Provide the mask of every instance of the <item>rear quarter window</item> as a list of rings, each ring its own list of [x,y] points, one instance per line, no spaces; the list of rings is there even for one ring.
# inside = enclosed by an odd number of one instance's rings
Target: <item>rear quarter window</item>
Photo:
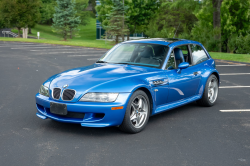
[[[201,46],[197,45],[193,45],[195,44],[191,45],[190,46],[192,53],[193,65],[196,65],[205,61],[208,60],[208,56],[207,55]]]

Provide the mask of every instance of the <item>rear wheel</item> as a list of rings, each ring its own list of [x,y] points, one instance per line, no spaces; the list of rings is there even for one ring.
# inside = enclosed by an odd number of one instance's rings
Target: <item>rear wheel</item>
[[[208,106],[208,107],[212,106],[216,103],[218,95],[219,90],[218,81],[217,77],[214,75],[212,75],[208,78],[205,89],[203,93],[203,95],[201,99],[197,101],[198,104],[202,106]]]
[[[139,90],[135,92],[134,92],[129,101],[127,106],[125,115],[124,119],[122,123],[119,127],[121,130],[130,133],[137,133],[143,130],[148,122],[150,110],[150,103],[147,94],[143,91]]]

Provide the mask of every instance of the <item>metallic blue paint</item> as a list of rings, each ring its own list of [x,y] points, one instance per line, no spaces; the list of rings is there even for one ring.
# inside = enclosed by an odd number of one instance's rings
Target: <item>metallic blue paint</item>
[[[187,69],[185,68],[189,67],[189,63],[185,62],[184,62],[178,65],[179,70],[180,69]]]
[[[42,84],[49,87],[50,98],[37,93],[36,96],[37,116],[43,119],[48,118],[62,122],[74,123],[78,123],[82,126],[93,127],[97,127],[116,126],[122,123],[130,96],[139,88],[146,88],[151,93],[152,99],[152,115],[195,101],[201,98],[208,78],[212,74],[214,73],[219,76],[219,74],[215,67],[215,62],[203,46],[199,43],[194,41],[186,40],[177,41],[172,43],[161,40],[139,40],[135,41],[129,41],[124,43],[146,43],[166,45],[169,46],[169,51],[163,64],[160,69],[151,67],[129,65],[123,64],[97,63],[89,66],[72,69],[53,76]],[[184,69],[180,66],[181,71],[177,72],[178,69],[170,70],[164,70],[171,53],[175,47],[188,44],[198,44],[204,49],[209,58],[208,60],[194,66],[190,66]],[[89,92],[113,92],[120,93],[116,101],[108,103],[94,102],[81,102],[79,101],[82,96]],[[51,102],[66,104],[68,112],[86,113],[83,119],[58,116],[49,112]],[[75,98],[71,101],[56,100],[51,97],[52,88],[59,87],[63,89],[62,87],[67,84],[68,85],[67,89],[72,89],[76,90]],[[105,114],[104,117],[100,118],[95,117],[96,112]],[[111,110],[111,107],[115,107],[118,106],[123,106],[123,109],[117,110]],[[180,65],[187,66],[185,63]],[[196,71],[196,75],[192,74]]]

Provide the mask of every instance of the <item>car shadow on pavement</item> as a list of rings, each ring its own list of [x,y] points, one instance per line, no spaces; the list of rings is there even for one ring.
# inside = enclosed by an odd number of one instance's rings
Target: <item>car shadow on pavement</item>
[[[45,126],[43,126],[47,128],[47,130],[52,130],[52,132],[56,132],[58,131],[66,133],[74,134],[79,135],[84,135],[101,136],[106,136],[116,134],[114,135],[121,134],[127,134],[122,132],[121,132],[118,127],[105,127],[101,128],[87,127],[83,127],[79,124],[65,123],[60,122],[49,119],[47,119],[46,122]]]
[[[79,124],[65,123],[60,122],[49,119],[45,120],[43,125],[48,131],[52,132],[56,132],[60,131],[60,132],[73,134],[78,135],[83,135],[102,136],[121,135],[126,135],[129,133],[125,133],[121,131],[120,131],[118,127],[111,127],[97,128],[87,127],[83,127]],[[190,104],[173,109],[156,115],[150,117],[148,124],[147,123],[148,126],[155,125],[163,120],[167,119],[165,118],[181,117],[189,111],[193,111],[195,107],[199,107],[194,103],[190,103]],[[145,130],[147,130],[147,126],[146,126]]]
[[[149,120],[148,125],[152,124],[157,123],[157,121],[165,120],[167,118],[176,118],[186,116],[186,114],[190,114],[190,111],[197,111],[197,107],[202,108],[195,103],[197,102],[193,102],[176,108],[157,114],[152,116],[151,116]]]

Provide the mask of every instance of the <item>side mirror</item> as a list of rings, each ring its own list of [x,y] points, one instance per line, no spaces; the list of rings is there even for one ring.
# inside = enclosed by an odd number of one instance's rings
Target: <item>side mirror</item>
[[[185,69],[189,67],[189,63],[185,62],[183,62],[179,64],[178,67],[177,73],[178,71],[178,73],[183,69]]]

